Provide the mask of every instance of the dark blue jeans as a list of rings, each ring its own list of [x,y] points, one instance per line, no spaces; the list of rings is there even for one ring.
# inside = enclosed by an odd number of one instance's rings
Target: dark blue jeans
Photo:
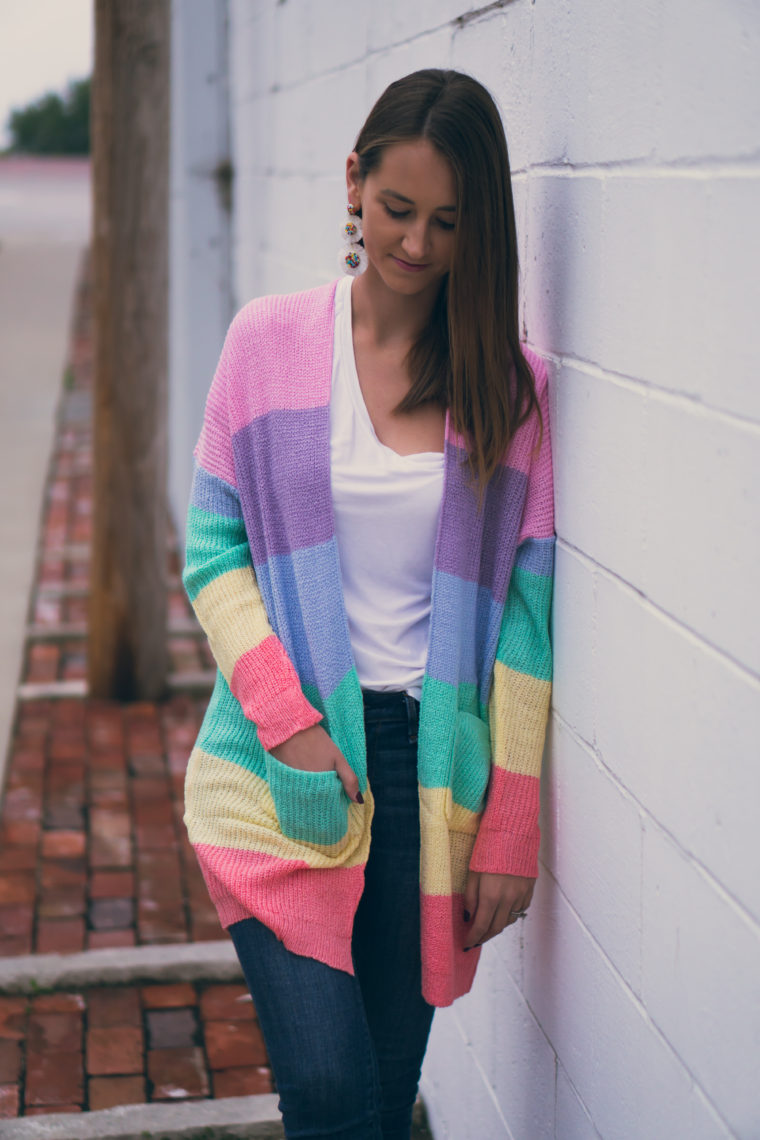
[[[235,923],[229,929],[251,993],[271,1061],[287,1140],[409,1140],[412,1111],[435,1008],[421,996],[419,865],[419,807],[417,781],[417,703],[403,694],[365,693],[368,776],[375,800],[370,852],[365,874],[365,886],[354,923],[352,949],[355,976],[287,950],[267,926],[252,918]]]

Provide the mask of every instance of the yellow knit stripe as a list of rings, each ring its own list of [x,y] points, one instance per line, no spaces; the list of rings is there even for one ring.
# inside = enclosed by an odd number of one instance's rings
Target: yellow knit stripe
[[[551,683],[511,669],[497,660],[494,667],[494,675],[489,710],[492,747],[492,761],[494,765],[523,775],[540,776],[541,763],[551,692]]]
[[[427,895],[441,895],[445,896],[465,890],[470,859],[477,832],[480,816],[456,805],[452,805],[450,788],[426,788],[419,785],[422,853],[420,882],[422,892]]]
[[[246,567],[229,571],[208,583],[196,596],[192,605],[201,625],[207,633],[213,654],[225,678],[229,684],[237,660],[245,653],[258,645],[273,633],[252,568]],[[214,631],[224,631],[224,636],[217,636]]]
[[[367,862],[370,840],[370,827],[374,804],[369,788],[364,795],[364,806],[349,802],[347,834],[343,840],[330,846],[315,845],[286,838],[280,830],[273,800],[266,781],[242,766],[195,748],[189,760],[185,789],[185,822],[191,843],[254,852],[288,860],[300,860],[314,868],[349,867]]]

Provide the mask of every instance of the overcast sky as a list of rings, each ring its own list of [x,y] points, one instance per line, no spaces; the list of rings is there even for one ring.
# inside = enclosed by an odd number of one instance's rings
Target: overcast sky
[[[83,78],[91,73],[93,54],[93,0],[0,0],[0,149],[11,142],[6,126],[11,109],[28,103],[51,90],[63,95],[69,80]]]

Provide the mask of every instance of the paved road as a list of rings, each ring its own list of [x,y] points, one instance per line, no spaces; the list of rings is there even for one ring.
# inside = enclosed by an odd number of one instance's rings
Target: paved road
[[[3,770],[20,666],[45,476],[53,438],[54,417],[64,368],[74,282],[80,259],[89,237],[89,163],[85,160],[59,159],[0,158],[0,780]]]

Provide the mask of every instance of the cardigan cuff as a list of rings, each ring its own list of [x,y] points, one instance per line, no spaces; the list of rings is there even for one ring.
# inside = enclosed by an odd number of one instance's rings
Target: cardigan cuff
[[[279,693],[267,710],[266,720],[262,720],[261,710],[257,708],[256,719],[251,714],[252,710],[243,705],[243,713],[255,723],[258,737],[263,749],[269,751],[297,733],[318,723],[324,718],[308,701],[299,687]]]
[[[481,826],[478,832],[469,865],[470,870],[477,872],[518,875],[533,878],[538,878],[538,853],[540,842],[540,830],[538,824],[532,833],[525,835],[502,830],[495,830]]]

